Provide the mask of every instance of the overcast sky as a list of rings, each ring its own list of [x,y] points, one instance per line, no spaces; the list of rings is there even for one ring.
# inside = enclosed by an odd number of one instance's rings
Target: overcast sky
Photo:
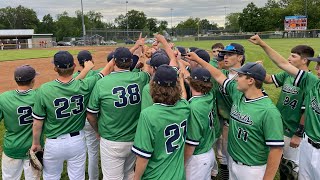
[[[127,5],[128,11],[132,9],[143,11],[148,17],[152,17],[161,20],[167,20],[171,28],[171,7],[173,16],[172,21],[173,26],[186,19],[189,17],[198,17],[202,19],[204,18],[217,23],[221,26],[223,26],[225,17],[225,13],[228,14],[234,12],[241,12],[243,8],[247,6],[248,3],[253,2],[260,7],[264,5],[268,0],[129,0]],[[58,14],[67,11],[70,15],[74,16],[74,12],[81,9],[81,0],[0,0],[0,8],[9,6],[14,7],[20,5],[34,9],[37,13],[40,20],[46,14],[50,13],[54,18]],[[91,10],[101,12],[104,17],[104,22],[113,22],[115,17],[121,14],[126,14],[126,0],[83,0],[84,12],[87,12]]]

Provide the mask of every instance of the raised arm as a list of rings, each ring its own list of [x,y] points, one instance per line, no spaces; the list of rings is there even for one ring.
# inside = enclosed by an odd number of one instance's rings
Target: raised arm
[[[115,63],[113,58],[109,63],[108,61],[108,64],[99,72],[101,73],[105,76],[111,73],[113,70]]]
[[[94,65],[92,61],[85,61],[84,63],[84,67],[82,71],[80,73],[75,79],[77,80],[80,79],[84,79],[89,71],[94,67]]]
[[[213,78],[221,85],[223,85],[223,83],[227,78],[220,70],[214,67],[199,57],[196,53],[192,52],[191,52],[187,54],[189,55],[185,57],[188,58],[186,59],[192,60],[196,62],[202,66],[202,67],[207,69],[210,73]]]
[[[257,35],[253,36],[248,40],[252,43],[256,45],[259,45],[266,53],[273,62],[280,68],[285,71],[289,73],[290,75],[295,76],[298,74],[299,70],[299,69],[290,64],[288,61],[277,52],[273,49],[267,44]]]
[[[156,40],[162,44],[166,52],[170,59],[170,63],[169,65],[171,66],[178,67],[178,63],[173,51],[171,47],[167,41],[164,37],[165,36],[159,35],[161,34],[156,34],[155,36]]]

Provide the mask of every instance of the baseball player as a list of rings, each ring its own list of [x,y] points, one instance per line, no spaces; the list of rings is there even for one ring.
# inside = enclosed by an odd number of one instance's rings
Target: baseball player
[[[84,128],[83,128],[85,136],[87,152],[88,156],[88,171],[89,179],[92,180],[98,180],[99,178],[99,167],[98,163],[99,159],[99,139],[97,139],[95,132],[88,121],[86,120]],[[78,53],[77,57],[79,64],[82,70],[84,67],[84,62],[89,61],[93,62],[94,64],[94,61],[90,52],[86,50],[83,50]],[[96,75],[101,70],[91,70],[87,73],[86,77],[90,77]],[[78,71],[73,74],[74,78],[78,76],[80,74],[81,70]],[[110,60],[108,62],[112,60],[110,58]]]
[[[298,87],[306,93],[304,100],[306,109],[305,112],[305,123],[304,127],[299,127],[295,133],[302,134],[305,130],[305,136],[301,143],[300,147],[299,168],[299,179],[304,180],[314,180],[319,179],[320,175],[320,171],[318,167],[320,166],[319,155],[320,157],[320,129],[319,116],[320,112],[319,103],[320,102],[319,87],[320,82],[318,78],[320,77],[320,56],[316,58],[309,57],[307,60],[313,61],[317,62],[316,70],[318,77],[307,71],[301,70],[291,64],[284,58],[278,53],[269,46],[263,41],[262,41],[258,35],[255,35],[248,40],[255,44],[260,46],[277,66],[285,71],[295,78],[294,81],[294,85]]]
[[[44,166],[43,175],[44,179],[60,179],[63,168],[63,162],[67,160],[68,175],[70,180],[85,179],[85,170],[86,148],[84,137],[83,129],[85,122],[85,108],[89,99],[89,96],[96,82],[97,81],[110,72],[110,68],[113,64],[109,63],[100,73],[82,80],[75,80],[72,76],[75,66],[73,57],[68,51],[59,51],[54,56],[54,70],[58,73],[58,77],[56,80],[43,84],[37,91],[32,115],[34,119],[33,128],[33,137],[32,150],[41,149],[40,141],[39,140],[43,128],[46,136],[46,141],[44,149],[44,153],[43,162]],[[88,72],[93,66],[92,62],[87,61],[84,68],[80,74],[85,76],[84,72]]]
[[[248,63],[238,69],[231,69],[239,73],[236,79],[237,83],[227,78],[222,72],[200,58],[193,53],[188,53],[190,59],[194,60],[210,71],[211,75],[223,88],[223,92],[229,95],[233,102],[230,114],[228,138],[229,168],[229,175],[230,179],[244,179],[248,180],[267,179],[273,179],[277,171],[281,159],[283,142],[283,129],[281,120],[281,115],[268,96],[263,92],[261,88],[266,75],[266,72],[262,65],[257,63]]]
[[[210,179],[211,175],[211,170],[215,164],[215,156],[213,148],[212,148],[215,141],[215,133],[214,122],[218,121],[216,103],[216,97],[212,88],[211,76],[209,71],[203,68],[197,68],[192,70],[191,75],[188,79],[190,86],[192,94],[191,100],[189,99],[191,114],[188,119],[187,125],[188,129],[186,138],[185,155],[186,175],[186,179]]]
[[[93,89],[87,109],[87,118],[93,128],[98,136],[101,136],[100,143],[101,164],[103,176],[104,179],[132,179],[134,174],[133,169],[134,167],[135,157],[131,150],[141,107],[141,93],[142,89],[149,81],[149,73],[143,71],[141,72],[130,72],[129,69],[132,63],[132,54],[128,48],[120,47],[115,50],[114,55],[114,59],[115,63],[113,72],[98,82]]]
[[[282,87],[279,98],[277,103],[277,107],[281,114],[283,118],[284,138],[285,145],[284,146],[283,156],[282,160],[280,164],[280,177],[285,180],[290,179],[298,179],[299,163],[299,145],[303,134],[296,133],[298,129],[304,126],[304,118],[303,114],[305,107],[303,104],[304,98],[304,92],[300,88],[293,86],[294,77],[290,76],[287,72],[281,72],[274,75],[266,75],[265,83],[271,84],[272,82],[277,87]],[[299,69],[308,72],[308,66],[310,62],[306,58],[314,56],[314,50],[309,46],[304,45],[300,45],[295,47],[291,50],[291,54],[288,58],[288,62]]]
[[[210,61],[209,63],[213,66],[220,69],[225,69],[224,66],[224,58],[223,56],[219,56],[219,52],[224,49],[224,45],[221,43],[217,43],[213,44],[211,48],[213,56],[213,57]]]
[[[180,87],[177,83],[177,73],[175,69],[167,65],[161,65],[157,70],[150,84],[150,91],[154,104],[141,112],[132,150],[137,156],[134,180],[147,179],[185,179],[184,162],[184,148],[187,123],[187,119],[190,113],[189,104],[185,99],[181,99],[181,86],[183,86],[183,79],[180,78]]]
[[[0,95],[0,122],[3,118],[5,130],[2,158],[2,180],[20,180],[23,169],[24,171],[24,176],[26,180],[33,180],[40,179],[41,172],[37,172],[30,164],[27,153],[32,144],[32,125],[33,121],[31,115],[34,104],[34,99],[36,95],[36,91],[31,89],[34,87],[36,73],[35,69],[28,65],[22,65],[24,66],[17,67],[14,73],[14,78],[17,84],[17,89],[15,90],[5,92]],[[43,140],[41,137],[40,143],[43,145]]]

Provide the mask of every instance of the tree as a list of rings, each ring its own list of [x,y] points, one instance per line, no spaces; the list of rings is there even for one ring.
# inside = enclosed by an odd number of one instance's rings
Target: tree
[[[248,4],[246,8],[245,7],[239,17],[239,21],[240,27],[243,31],[248,32],[259,32],[268,30],[266,27],[266,21],[270,20],[266,18],[270,18],[266,16],[267,14],[264,8],[259,8],[252,2]]]
[[[57,30],[55,34],[58,40],[62,40],[64,36],[65,37],[78,37],[82,36],[82,29],[78,22],[77,17],[69,17],[68,13],[66,11],[61,14],[58,14],[57,16],[57,20],[55,24]]]
[[[159,24],[159,30],[160,32],[167,29],[168,25],[168,22],[166,21],[160,21]]]
[[[153,18],[148,18],[147,21],[146,26],[150,33],[150,35],[151,35],[156,32],[158,32],[158,30],[157,23],[158,25],[157,19]]]
[[[55,23],[52,16],[49,14],[48,14],[44,16],[41,23],[40,24],[39,29],[38,27],[38,32],[41,33],[54,33],[55,31]]]
[[[37,30],[39,23],[36,12],[34,10],[26,8],[20,5],[21,6],[19,6],[15,8],[10,7],[2,8],[0,10],[0,26],[7,29],[33,29]]]
[[[115,18],[115,21],[118,26],[118,28],[122,29],[126,29],[127,27],[127,20],[128,22],[128,28],[131,29],[143,29],[147,24],[147,18],[143,11],[130,10],[126,15],[127,16],[122,15],[122,14]],[[128,21],[127,19],[128,17]]]
[[[235,32],[239,32],[240,30],[239,19],[240,13],[232,13],[228,15],[227,14],[226,20],[225,29],[229,31]]]

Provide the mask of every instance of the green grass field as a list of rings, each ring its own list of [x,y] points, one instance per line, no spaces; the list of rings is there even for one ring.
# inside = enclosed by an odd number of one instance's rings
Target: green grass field
[[[273,74],[280,71],[267,57],[261,48],[250,43],[246,40],[236,40],[234,41],[200,41],[176,42],[175,44],[179,46],[190,47],[197,47],[205,49],[210,50],[212,44],[220,42],[226,45],[232,42],[240,43],[245,47],[246,51],[246,57],[247,61],[254,61],[261,60],[264,62],[264,66],[269,74]],[[295,46],[300,44],[309,45],[314,48],[317,54],[319,54],[320,48],[319,39],[270,39],[266,41],[267,43],[285,57],[289,57],[291,48]],[[11,50],[9,51],[0,51],[0,61],[36,58],[52,57],[57,50]],[[279,89],[276,89],[274,85],[265,85],[264,88],[274,102],[276,102],[279,94]],[[2,145],[4,131],[3,122],[0,125],[0,144]],[[61,179],[68,179],[67,176],[66,170],[65,168]],[[311,63],[310,68],[313,71],[315,63]],[[71,54],[75,54],[79,51],[75,50],[71,50]],[[2,152],[2,148],[0,146],[0,152]],[[279,179],[278,175],[275,179]],[[1,177],[1,171],[0,174]]]

